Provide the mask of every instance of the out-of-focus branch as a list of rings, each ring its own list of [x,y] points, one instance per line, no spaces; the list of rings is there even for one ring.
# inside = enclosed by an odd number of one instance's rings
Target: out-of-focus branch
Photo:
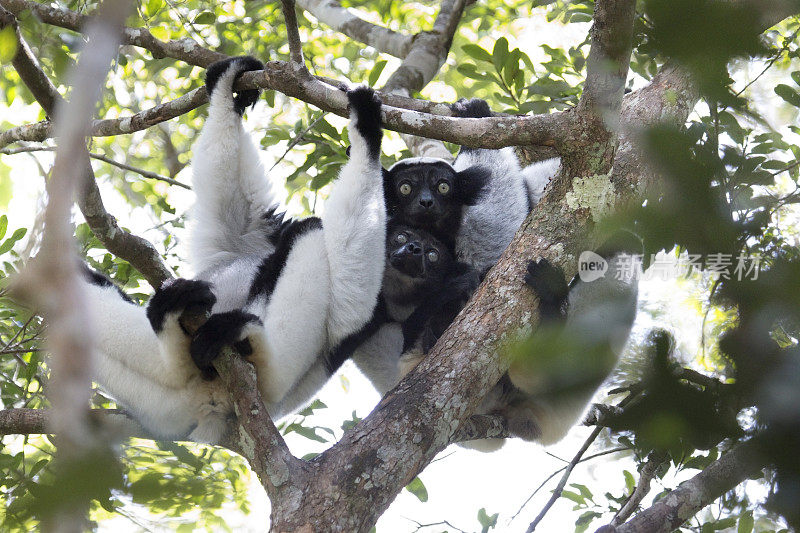
[[[105,162],[113,166],[136,173],[146,178],[161,181],[187,189],[191,189],[191,187],[174,179],[143,169],[131,166],[121,162],[116,161],[101,154],[93,153],[88,154],[93,159]],[[55,147],[43,146],[23,146],[25,147],[9,148],[0,149],[0,154],[7,155],[11,155],[21,153],[27,153],[47,151],[55,151]]]
[[[344,8],[337,0],[297,0],[297,5],[310,13],[321,22],[351,38],[374,48],[379,51],[402,59],[409,53],[413,40],[413,36],[399,32],[368,22],[361,18],[351,8]]]
[[[107,248],[111,253],[126,260],[144,276],[152,286],[157,287],[165,280],[172,276],[171,272],[163,265],[160,256],[151,243],[119,228],[114,217],[105,210],[88,157],[85,145],[82,141],[80,145],[70,148],[72,157],[79,161],[83,171],[83,185],[77,198],[77,202],[87,222],[95,235]],[[36,97],[38,101],[48,115],[54,116],[56,105],[63,105],[64,101],[38,64],[33,56],[22,51],[28,49],[27,45],[18,31],[19,50],[14,59],[14,65],[26,85]],[[95,121],[92,130],[99,123],[104,121]],[[125,165],[129,171],[135,168]],[[90,118],[93,109],[87,113]],[[113,161],[101,156],[107,162]],[[124,127],[125,118],[120,125]],[[80,134],[89,133],[88,129]],[[105,80],[105,70],[102,75]]]
[[[694,477],[682,483],[675,489],[645,510],[640,512],[627,522],[617,527],[605,526],[597,531],[608,533],[667,533],[676,529],[687,520],[725,493],[752,476],[756,475],[765,465],[763,458],[758,452],[758,443],[755,439],[739,445],[724,454]]]
[[[18,408],[0,410],[0,435],[23,435],[46,434],[52,431],[52,425],[49,421],[52,417],[52,410],[44,409]],[[93,425],[100,428],[104,433],[112,438],[134,438],[153,439],[154,437],[146,432],[138,423],[120,410],[108,409],[90,409],[89,415]]]
[[[17,278],[14,288],[22,298],[35,304],[48,322],[48,342],[52,375],[47,392],[54,409],[50,427],[58,435],[56,469],[62,494],[61,503],[45,523],[45,529],[63,531],[81,531],[85,529],[89,497],[88,493],[74,492],[70,472],[95,456],[110,457],[112,453],[104,440],[99,439],[89,420],[88,408],[91,391],[91,361],[93,346],[91,326],[86,320],[88,306],[78,276],[74,245],[70,215],[74,194],[85,171],[81,157],[93,110],[98,100],[110,64],[118,49],[119,37],[129,4],[127,0],[108,0],[99,9],[97,18],[86,30],[91,47],[84,47],[77,65],[68,76],[73,88],[69,105],[50,92],[44,95],[45,105],[55,106],[57,148],[52,175],[47,185],[48,203],[45,214],[45,229],[40,253]],[[31,60],[24,53],[16,55],[25,63],[23,70],[28,77],[27,63]]]

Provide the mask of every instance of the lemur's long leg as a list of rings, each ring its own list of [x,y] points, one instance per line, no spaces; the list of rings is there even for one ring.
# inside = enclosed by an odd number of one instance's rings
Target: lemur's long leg
[[[212,317],[204,328],[215,327],[216,321],[229,320],[237,337],[228,339],[231,343],[247,339],[251,353],[250,358],[256,366],[262,396],[272,406],[278,405],[288,392],[296,388],[302,378],[320,373],[307,371],[337,342],[360,328],[370,319],[382,281],[385,234],[385,210],[383,201],[382,172],[379,159],[382,132],[380,125],[380,103],[370,88],[360,88],[348,93],[351,113],[350,134],[352,145],[350,161],[344,166],[325,206],[322,224],[306,224],[292,238],[287,253],[278,266],[265,263],[277,277],[272,284],[264,284],[272,293],[251,293],[250,302],[245,309],[222,318]],[[207,365],[218,354],[202,350],[198,341],[197,350],[193,346],[192,355],[200,366]]]
[[[193,147],[193,186],[196,196],[191,237],[191,257],[193,266],[197,272],[249,255],[263,256],[271,247],[269,239],[276,234],[280,220],[272,216],[279,201],[268,180],[258,150],[243,126],[241,116],[248,105],[255,104],[259,91],[245,91],[236,95],[232,91],[233,84],[243,72],[263,69],[263,63],[251,57],[237,57],[215,63],[209,67],[206,77],[210,100],[209,113],[199,138]]]
[[[225,397],[212,390],[216,385],[201,382],[197,368],[175,365],[175,356],[167,354],[164,348],[168,343],[162,343],[153,329],[144,309],[131,301],[104,276],[85,269],[87,275],[85,285],[92,305],[88,312],[95,339],[94,379],[147,429],[157,436],[167,438],[186,437],[192,430],[201,429],[196,436],[210,442],[218,438],[215,428],[224,426],[224,420],[230,410]],[[167,327],[177,324],[177,314],[171,313],[162,318]]]

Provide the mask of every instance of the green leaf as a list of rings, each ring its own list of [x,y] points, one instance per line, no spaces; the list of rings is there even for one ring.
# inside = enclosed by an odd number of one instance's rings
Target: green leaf
[[[202,25],[213,24],[217,21],[216,16],[213,12],[208,11],[204,11],[197,15],[193,21],[194,24]]]
[[[421,480],[416,476],[405,488],[422,502],[427,502],[428,498],[428,494],[426,488]]]
[[[783,84],[779,84],[774,89],[775,93],[787,102],[796,107],[800,107],[800,95],[791,87],[787,85]]]
[[[754,526],[754,520],[752,511],[748,511],[743,513],[739,518],[737,529],[737,533],[752,533]]]
[[[481,508],[478,512],[477,518],[482,527],[482,533],[486,533],[490,529],[496,526],[499,513],[496,513],[490,516],[486,512],[485,508]]]
[[[623,474],[625,478],[626,487],[628,494],[631,494],[635,488],[635,480],[633,475],[628,471],[624,469]]]
[[[3,214],[0,218],[0,239],[2,239],[5,235],[7,230],[8,222],[7,215]]]
[[[375,64],[369,74],[368,79],[368,84],[371,86],[375,86],[376,83],[387,64],[387,60],[378,60]]]
[[[799,85],[800,85],[800,71],[795,71],[791,73],[791,76],[795,83]]]
[[[18,44],[15,31],[13,26],[10,24],[1,30],[0,31],[0,63],[10,63],[16,54]]]
[[[497,40],[493,49],[492,56],[492,62],[499,73],[502,69],[509,53],[509,48],[508,41],[505,37],[501,37],[501,38]]]
[[[579,490],[581,495],[585,498],[591,500],[593,496],[592,492],[590,490],[587,486],[580,484],[576,483],[572,483],[571,486]]]
[[[164,0],[148,0],[145,7],[145,14],[147,18],[152,17],[160,11],[164,5]]]
[[[571,500],[579,504],[585,505],[586,502],[584,497],[577,493],[567,490],[562,490],[561,496]]]
[[[4,242],[0,246],[0,255],[4,254],[11,250],[16,242],[24,237],[27,231],[27,228],[19,228]]]
[[[477,60],[489,62],[492,62],[492,55],[487,51],[478,45],[474,44],[467,44],[462,47],[462,50],[469,56]]]

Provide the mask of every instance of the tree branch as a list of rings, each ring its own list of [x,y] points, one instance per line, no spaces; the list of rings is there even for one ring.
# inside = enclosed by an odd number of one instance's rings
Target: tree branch
[[[205,67],[214,62],[226,58],[224,54],[203,48],[189,38],[179,40],[163,41],[156,38],[147,30],[143,28],[132,28],[124,27],[120,44],[131,45],[147,49],[152,53],[154,58],[170,57],[184,61],[189,64]],[[81,33],[92,17],[77,13],[70,10],[28,0],[0,0],[0,5],[18,16],[22,11],[29,11],[44,23],[60,27]]]
[[[756,475],[765,465],[765,458],[758,453],[758,442],[754,439],[741,444],[724,454],[694,477],[684,482],[649,508],[639,513],[629,521],[615,528],[607,526],[597,531],[621,533],[667,533],[676,529],[687,520],[725,493],[752,476]]]
[[[598,0],[595,4],[594,19],[591,31],[591,47],[587,62],[587,74],[583,92],[579,106],[580,111],[594,114],[601,120],[606,120],[608,129],[616,129],[619,118],[619,110],[623,98],[625,83],[629,67],[633,36],[633,26],[635,14],[635,0]]]
[[[126,260],[143,275],[153,287],[158,287],[163,281],[173,276],[162,262],[160,256],[151,243],[119,228],[114,217],[106,211],[98,188],[85,145],[82,142],[80,146],[74,148],[72,154],[83,166],[83,185],[77,198],[77,202],[88,224],[97,238],[105,245],[109,252]],[[23,81],[36,97],[38,102],[49,116],[55,115],[55,105],[63,105],[64,101],[32,55],[20,52],[28,47],[21,35],[17,32],[20,50],[14,58],[14,65]],[[50,123],[46,121],[38,124],[48,124],[48,136],[50,133]],[[92,130],[100,122],[102,127],[103,121],[95,121]]]
[[[403,133],[419,135],[452,142],[493,148],[520,144],[558,146],[562,130],[569,122],[571,116],[568,112],[527,116],[501,116],[479,119],[451,117],[446,105],[427,102],[382,93],[381,97],[387,105],[383,106],[384,127]],[[295,74],[293,65],[287,62],[276,61],[268,63],[265,71],[243,73],[235,89],[262,88],[273,89],[311,104],[321,109],[344,117],[348,115],[346,98],[341,91],[312,77],[304,79]],[[92,136],[111,136],[139,131],[183,114],[208,102],[205,87],[194,90],[179,98],[128,117],[98,120],[93,123]],[[12,128],[0,134],[0,148],[17,141],[43,142],[52,135],[50,122],[44,122]],[[436,112],[437,114],[393,107],[390,103],[409,104]]]
[[[116,161],[101,154],[95,153],[89,153],[89,156],[93,159],[105,162],[113,166],[132,172],[136,173],[146,178],[161,181],[187,189],[191,190],[191,187],[183,183],[168,177],[143,169],[131,166],[121,162]],[[20,153],[27,153],[47,151],[50,152],[55,151],[55,147],[43,146],[22,146],[24,147],[0,149],[0,154],[7,155],[12,155]]]
[[[286,27],[291,61],[300,65],[304,65],[302,46],[299,34],[298,24],[295,9],[295,0],[281,0],[281,5]]]
[[[335,0],[297,0],[297,5],[310,13],[320,21],[335,30],[342,33],[350,38],[368,45],[379,51],[403,59],[407,54],[411,47],[413,40],[412,36],[399,32],[368,22],[356,15],[353,9],[342,7],[340,3]]]
[[[650,483],[657,473],[658,470],[667,458],[666,454],[657,452],[651,452],[646,462],[641,468],[639,482],[624,504],[611,521],[611,526],[615,527],[626,521],[637,509],[639,505],[650,490]]]
[[[50,421],[52,417],[52,410],[44,409],[18,408],[0,410],[0,435],[22,435],[47,434],[53,431]],[[154,439],[154,437],[145,431],[138,422],[126,415],[124,411],[113,409],[90,409],[89,415],[93,425],[101,428],[104,433],[114,438],[133,438]]]
[[[76,489],[71,473],[90,461],[101,459],[113,461],[113,455],[106,442],[97,435],[89,421],[88,409],[91,387],[91,361],[93,346],[91,327],[87,320],[86,295],[77,280],[79,275],[74,251],[73,230],[70,219],[72,200],[83,173],[81,154],[94,107],[99,99],[109,66],[118,49],[119,37],[127,11],[128,0],[106,0],[99,9],[98,16],[87,29],[92,48],[83,47],[77,64],[68,75],[72,90],[69,104],[65,104],[49,86],[37,93],[44,98],[45,105],[55,106],[57,149],[52,174],[47,184],[48,204],[45,213],[45,229],[40,253],[16,279],[15,290],[23,299],[34,303],[48,321],[48,339],[52,375],[48,389],[48,395],[53,406],[52,431],[58,435],[55,469],[58,476],[59,502],[44,522],[45,530],[80,531],[85,529],[89,497],[87,490]],[[15,57],[23,63],[22,67],[28,82],[36,74],[28,68],[32,59],[23,52]],[[40,76],[33,82],[38,86],[49,81]]]
[[[451,44],[466,5],[466,0],[443,0],[432,32],[424,32],[417,35],[408,53],[401,64],[389,78],[383,89],[384,92],[408,96],[419,91],[435,77],[446,60]],[[407,135],[402,136],[404,141],[414,155],[438,157],[449,161],[453,157],[442,142],[436,140],[430,135]]]
[[[461,442],[480,439],[491,438],[505,438],[509,437],[508,422],[504,417],[493,415],[472,415],[464,421],[455,433],[451,437],[451,443]]]

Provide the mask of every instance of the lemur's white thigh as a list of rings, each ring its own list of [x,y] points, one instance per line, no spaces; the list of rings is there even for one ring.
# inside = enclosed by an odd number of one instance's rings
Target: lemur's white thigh
[[[245,310],[260,317],[263,323],[263,336],[251,335],[251,343],[266,344],[266,350],[257,350],[251,358],[256,366],[260,391],[264,400],[274,405],[278,404],[323,353],[327,345],[327,334],[326,321],[330,307],[330,278],[322,230],[313,230],[301,236],[294,244],[278,281],[266,307],[261,299],[257,299]]]

